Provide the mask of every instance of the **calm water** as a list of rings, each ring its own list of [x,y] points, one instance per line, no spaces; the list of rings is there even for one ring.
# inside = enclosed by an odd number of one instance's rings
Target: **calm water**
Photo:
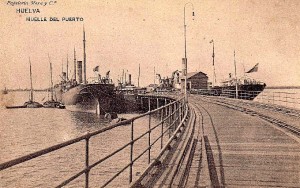
[[[254,100],[262,103],[272,104],[279,105],[291,108],[300,109],[300,89],[265,89],[264,91],[257,96]]]
[[[84,134],[89,131],[92,132],[111,124],[107,121],[101,120],[94,113],[74,111],[74,107],[67,107],[67,109],[5,109],[4,105],[21,105],[28,100],[28,92],[12,92],[6,95],[1,95],[1,103],[0,114],[1,118],[0,133],[0,153],[0,163],[4,162],[23,155],[28,154],[79,136]],[[54,187],[66,179],[83,169],[85,164],[85,141],[32,160],[0,172],[0,187]],[[119,147],[130,141],[130,126],[122,126],[90,139],[90,165]],[[108,161],[92,169],[90,173],[90,181],[91,187],[98,187],[106,180],[111,177],[119,170],[129,163],[130,156],[128,148]],[[148,129],[148,117],[135,121],[135,138],[140,133]],[[127,171],[118,177],[117,181],[110,185],[112,187],[127,187],[128,183],[129,171]],[[138,160],[134,172],[134,179],[138,175],[147,164],[147,155]],[[142,148],[147,147],[148,138],[146,137],[134,145],[134,152],[136,157],[141,152]],[[35,92],[35,101],[41,102],[47,99],[47,93],[41,92]],[[78,180],[73,182],[69,187],[84,187],[84,176],[81,176]],[[119,117],[131,118],[137,114],[126,114]],[[151,155],[153,156],[157,154],[160,149],[153,149]],[[152,124],[157,123],[156,119],[152,118]],[[153,139],[159,132],[154,132]]]

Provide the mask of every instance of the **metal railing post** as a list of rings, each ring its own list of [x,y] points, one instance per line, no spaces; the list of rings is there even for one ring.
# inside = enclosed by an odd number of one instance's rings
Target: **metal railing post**
[[[163,121],[164,117],[163,116],[164,112],[164,108],[162,108],[161,111],[161,150],[163,147],[163,143],[164,129],[163,127],[164,123]]]
[[[182,108],[181,110],[182,107],[180,101],[179,104],[179,109],[178,107],[179,113],[179,125],[182,120]]]
[[[132,179],[133,175],[133,148],[134,142],[133,144],[134,134],[134,124],[133,122],[135,121],[132,121],[131,124],[131,137],[130,152],[130,170],[129,179],[129,183],[131,183],[133,178]]]
[[[151,112],[149,115],[149,128],[148,132],[149,130],[148,137],[148,146],[149,148],[148,151],[149,149],[148,154],[148,164],[150,164],[151,158]]]
[[[168,119],[169,125],[168,125],[169,139],[171,136],[171,105],[169,105],[168,108],[168,113],[169,111],[168,115]]]
[[[89,141],[90,137],[86,138],[86,168],[88,169],[85,173],[85,187],[88,188],[89,186],[89,171],[91,171],[87,168],[89,168]]]
[[[177,112],[177,107],[176,103],[174,103],[174,107],[172,108],[174,108],[173,112],[174,110],[173,121],[173,130],[175,130],[177,126],[177,116],[176,118]]]

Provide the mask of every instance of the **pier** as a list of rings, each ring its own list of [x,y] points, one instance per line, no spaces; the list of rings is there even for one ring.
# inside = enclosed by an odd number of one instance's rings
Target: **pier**
[[[300,187],[299,177],[300,149],[300,110],[276,105],[244,100],[194,94],[190,94],[188,104],[181,95],[170,92],[151,95],[138,95],[137,100],[147,112],[138,116],[104,128],[54,146],[0,164],[1,174],[5,173],[19,165],[25,165],[36,158],[43,158],[50,154],[66,149],[72,145],[80,144],[74,153],[69,153],[76,162],[71,164],[79,168],[75,173],[73,168],[65,171],[72,171],[72,175],[68,175],[64,172],[57,171],[53,174],[61,181],[52,182],[51,187],[63,187],[67,185],[78,187],[212,187]],[[124,126],[129,134],[121,136],[128,137],[128,142],[120,144],[113,151],[107,155],[99,157],[99,153],[95,152],[92,145],[95,137],[101,137],[107,132],[120,128]],[[107,173],[93,173],[93,171],[107,161],[112,166],[119,167],[113,170],[109,169],[102,169]],[[141,118],[148,118],[147,123],[137,124]],[[105,177],[100,182],[94,183],[96,174],[98,178]],[[122,152],[120,157],[112,158]],[[141,140],[145,144],[138,144]],[[65,156],[58,156],[60,160]],[[82,158],[78,162],[75,158]],[[143,159],[142,163],[137,161]]]

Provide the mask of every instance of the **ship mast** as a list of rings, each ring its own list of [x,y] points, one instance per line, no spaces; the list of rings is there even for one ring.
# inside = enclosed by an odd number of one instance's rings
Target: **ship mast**
[[[30,79],[31,83],[30,81],[31,85],[30,96],[30,100],[32,103],[33,99],[33,88],[32,77],[32,73],[31,64],[30,57],[29,57],[30,71]]]
[[[235,53],[235,49],[234,51],[234,59],[235,73],[235,82],[236,96],[235,94],[236,98],[238,98],[238,83],[236,71],[236,66]]]
[[[83,47],[84,53],[83,51],[84,55],[83,53],[84,57],[84,84],[86,84],[86,46],[85,33],[85,29],[83,25]]]
[[[74,79],[76,82],[76,56],[75,45],[74,48]]]
[[[67,56],[67,63],[66,70],[67,68],[66,73],[66,80],[68,81],[69,80],[68,73],[68,62],[69,64],[68,59],[68,53]]]

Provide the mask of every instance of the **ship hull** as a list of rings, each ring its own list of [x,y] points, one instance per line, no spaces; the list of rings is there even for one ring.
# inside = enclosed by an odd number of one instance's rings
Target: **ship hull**
[[[252,100],[261,93],[264,89],[266,85],[264,84],[253,84],[249,85],[239,85],[238,88],[238,97],[239,99]],[[236,98],[236,87],[234,86],[225,86],[220,88],[220,92],[217,92],[222,96],[223,96],[231,98]]]
[[[94,109],[96,109],[97,105],[99,105],[101,109],[101,113],[104,114],[102,113],[110,112],[114,110],[114,105],[113,103],[115,95],[114,89],[114,85],[112,84],[81,84],[67,90],[63,90],[65,89],[59,87],[55,88],[55,97],[57,101],[61,102],[66,105],[75,105],[80,108],[89,110]]]

